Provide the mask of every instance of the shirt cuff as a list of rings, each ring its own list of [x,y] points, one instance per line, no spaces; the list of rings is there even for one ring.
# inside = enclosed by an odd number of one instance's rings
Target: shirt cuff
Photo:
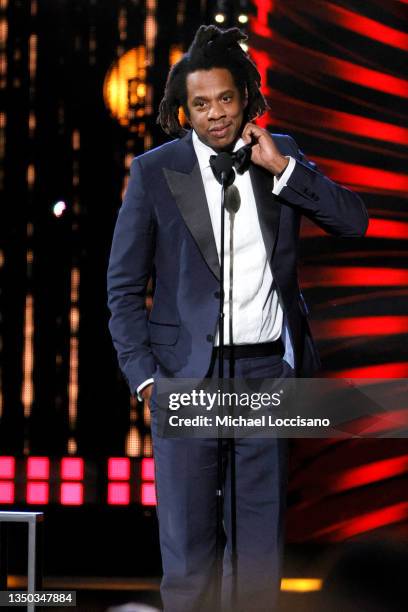
[[[143,399],[140,394],[143,389],[149,385],[154,383],[154,379],[153,378],[149,378],[139,385],[136,390],[137,399],[140,401],[143,401]]]
[[[272,190],[274,195],[279,195],[282,189],[286,186],[289,179],[296,165],[296,161],[293,157],[289,156],[284,156],[290,160],[282,175],[279,179],[274,178],[274,186]]]

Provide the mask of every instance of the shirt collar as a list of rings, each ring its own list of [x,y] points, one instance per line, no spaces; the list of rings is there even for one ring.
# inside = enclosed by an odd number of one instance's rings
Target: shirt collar
[[[210,167],[209,159],[211,155],[217,154],[217,152],[213,149],[201,141],[195,131],[193,130],[192,136],[192,140],[193,144],[200,168],[202,170]],[[240,137],[235,145],[233,150],[234,152],[246,144],[244,142]]]

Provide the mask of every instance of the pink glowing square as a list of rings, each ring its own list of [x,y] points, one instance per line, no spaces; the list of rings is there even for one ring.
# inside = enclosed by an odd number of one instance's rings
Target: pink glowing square
[[[28,482],[26,490],[26,500],[28,504],[48,504],[49,500],[49,487],[48,483],[40,482]]]
[[[128,480],[130,477],[130,460],[127,458],[109,458],[108,463],[108,480]]]
[[[0,481],[0,503],[4,503],[5,504],[10,503],[10,504],[14,503],[14,483],[5,481]]]
[[[48,457],[29,457],[27,461],[27,479],[48,479],[49,477],[50,462]]]
[[[156,494],[155,487],[154,483],[141,483],[141,501],[142,505],[156,505]]]
[[[113,505],[128,505],[130,502],[130,485],[127,483],[118,483],[108,483],[108,504]]]
[[[15,476],[15,458],[8,456],[0,457],[0,478],[9,479],[13,479]]]
[[[61,461],[61,467],[60,472],[62,480],[77,480],[75,481],[83,480],[84,474],[84,463],[83,459],[79,458],[63,458]]]
[[[141,464],[141,476],[142,480],[149,480],[154,481],[155,479],[154,464],[154,459],[152,458],[143,458]]]
[[[84,496],[82,483],[76,483],[71,482],[67,483],[62,483],[60,489],[60,500],[61,504],[66,505],[82,505]]]

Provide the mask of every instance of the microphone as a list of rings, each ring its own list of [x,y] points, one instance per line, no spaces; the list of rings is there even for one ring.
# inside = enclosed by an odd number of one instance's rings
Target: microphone
[[[233,169],[233,159],[228,152],[222,152],[217,155],[210,157],[211,166],[215,176],[216,180],[222,184],[225,187],[232,185],[235,179],[235,173]]]
[[[251,142],[243,146],[234,152],[222,152],[217,155],[210,155],[210,165],[217,181],[225,187],[228,187],[232,185],[235,179],[235,172],[233,166],[239,174],[243,174],[249,168],[251,160],[252,148],[257,142],[252,135]]]
[[[233,215],[237,213],[240,208],[241,202],[240,194],[238,188],[233,184],[227,188],[225,196],[225,207],[228,212]]]

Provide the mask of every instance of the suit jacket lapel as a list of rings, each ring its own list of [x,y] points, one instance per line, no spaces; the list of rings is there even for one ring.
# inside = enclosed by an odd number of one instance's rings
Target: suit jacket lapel
[[[200,169],[191,139],[191,132],[186,136],[180,140],[180,154],[173,164],[174,168],[164,168],[164,173],[169,187],[184,220],[207,264],[215,276],[219,279],[220,269],[218,255],[206,197]]]
[[[249,172],[256,202],[259,220],[268,260],[271,263],[278,233],[281,209],[281,205],[278,199],[273,195],[272,191],[274,183],[272,175],[261,167],[251,163]]]
[[[179,153],[172,160],[168,167],[163,169],[169,188],[175,200],[179,210],[186,224],[211,271],[219,280],[220,270],[218,255],[202,178],[198,162],[192,142],[192,135],[191,131],[179,141]],[[268,260],[271,263],[278,232],[281,207],[279,200],[272,194],[273,184],[273,176],[261,167],[251,164],[250,169],[250,176],[256,202],[259,220]]]

